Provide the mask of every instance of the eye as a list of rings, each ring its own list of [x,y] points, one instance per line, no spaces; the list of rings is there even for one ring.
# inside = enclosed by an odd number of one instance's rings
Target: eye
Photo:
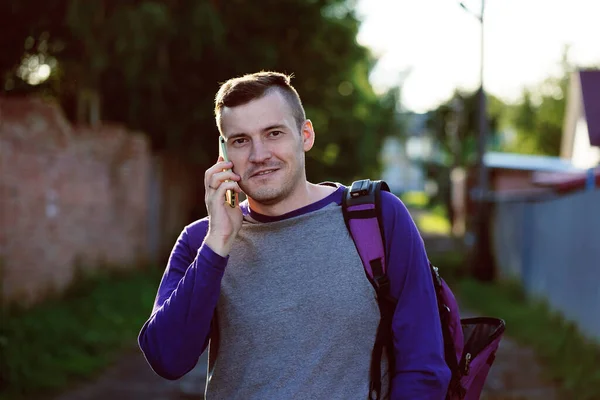
[[[238,146],[242,145],[248,141],[248,139],[244,138],[236,138],[238,139],[234,139],[232,142],[233,145]]]
[[[271,137],[278,137],[284,134],[282,131],[273,131],[269,132],[269,134]]]

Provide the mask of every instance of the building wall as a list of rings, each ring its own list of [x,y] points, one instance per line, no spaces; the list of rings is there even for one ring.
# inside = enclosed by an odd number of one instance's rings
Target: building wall
[[[491,175],[491,189],[497,192],[505,192],[517,190],[528,189],[533,187],[531,171],[506,170],[504,169],[493,169]]]
[[[184,225],[189,212],[186,202],[179,198],[164,194],[164,180],[169,181],[171,174],[162,172],[162,165],[157,166],[146,137],[139,133],[131,132],[120,126],[104,124],[97,128],[70,125],[57,105],[30,98],[14,99],[0,98],[0,261],[1,297],[3,301],[28,305],[41,300],[51,293],[63,291],[71,282],[78,268],[128,267],[158,259],[166,241],[172,243],[173,237],[165,234],[164,223]],[[173,207],[176,217],[165,215],[166,207]],[[153,201],[156,206],[153,214],[150,209]],[[155,192],[151,192],[153,181]]]

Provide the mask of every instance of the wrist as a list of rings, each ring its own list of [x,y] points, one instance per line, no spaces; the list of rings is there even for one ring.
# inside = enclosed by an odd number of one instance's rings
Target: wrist
[[[212,234],[209,232],[204,242],[213,252],[220,256],[224,258],[228,256],[231,249],[231,240],[222,236]]]

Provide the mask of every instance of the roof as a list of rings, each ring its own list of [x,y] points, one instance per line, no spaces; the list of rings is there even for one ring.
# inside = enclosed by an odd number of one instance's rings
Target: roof
[[[586,120],[589,134],[590,144],[593,146],[600,146],[600,70],[582,70],[579,72],[580,77],[582,96]]]
[[[570,161],[557,157],[518,154],[514,153],[491,152],[487,152],[484,157],[484,163],[488,168],[505,169],[535,171],[562,172],[579,172],[583,170],[572,165]]]
[[[596,168],[577,173],[562,173],[558,172],[554,173],[536,173],[533,177],[533,182],[536,186],[553,188],[556,192],[567,192],[577,190],[585,187],[590,179],[596,187],[600,188],[600,168]]]

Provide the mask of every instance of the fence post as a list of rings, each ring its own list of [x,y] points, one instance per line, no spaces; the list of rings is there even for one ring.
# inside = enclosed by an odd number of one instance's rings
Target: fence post
[[[595,168],[589,168],[587,171],[586,178],[586,182],[585,189],[586,191],[590,191],[594,190],[595,186]]]

